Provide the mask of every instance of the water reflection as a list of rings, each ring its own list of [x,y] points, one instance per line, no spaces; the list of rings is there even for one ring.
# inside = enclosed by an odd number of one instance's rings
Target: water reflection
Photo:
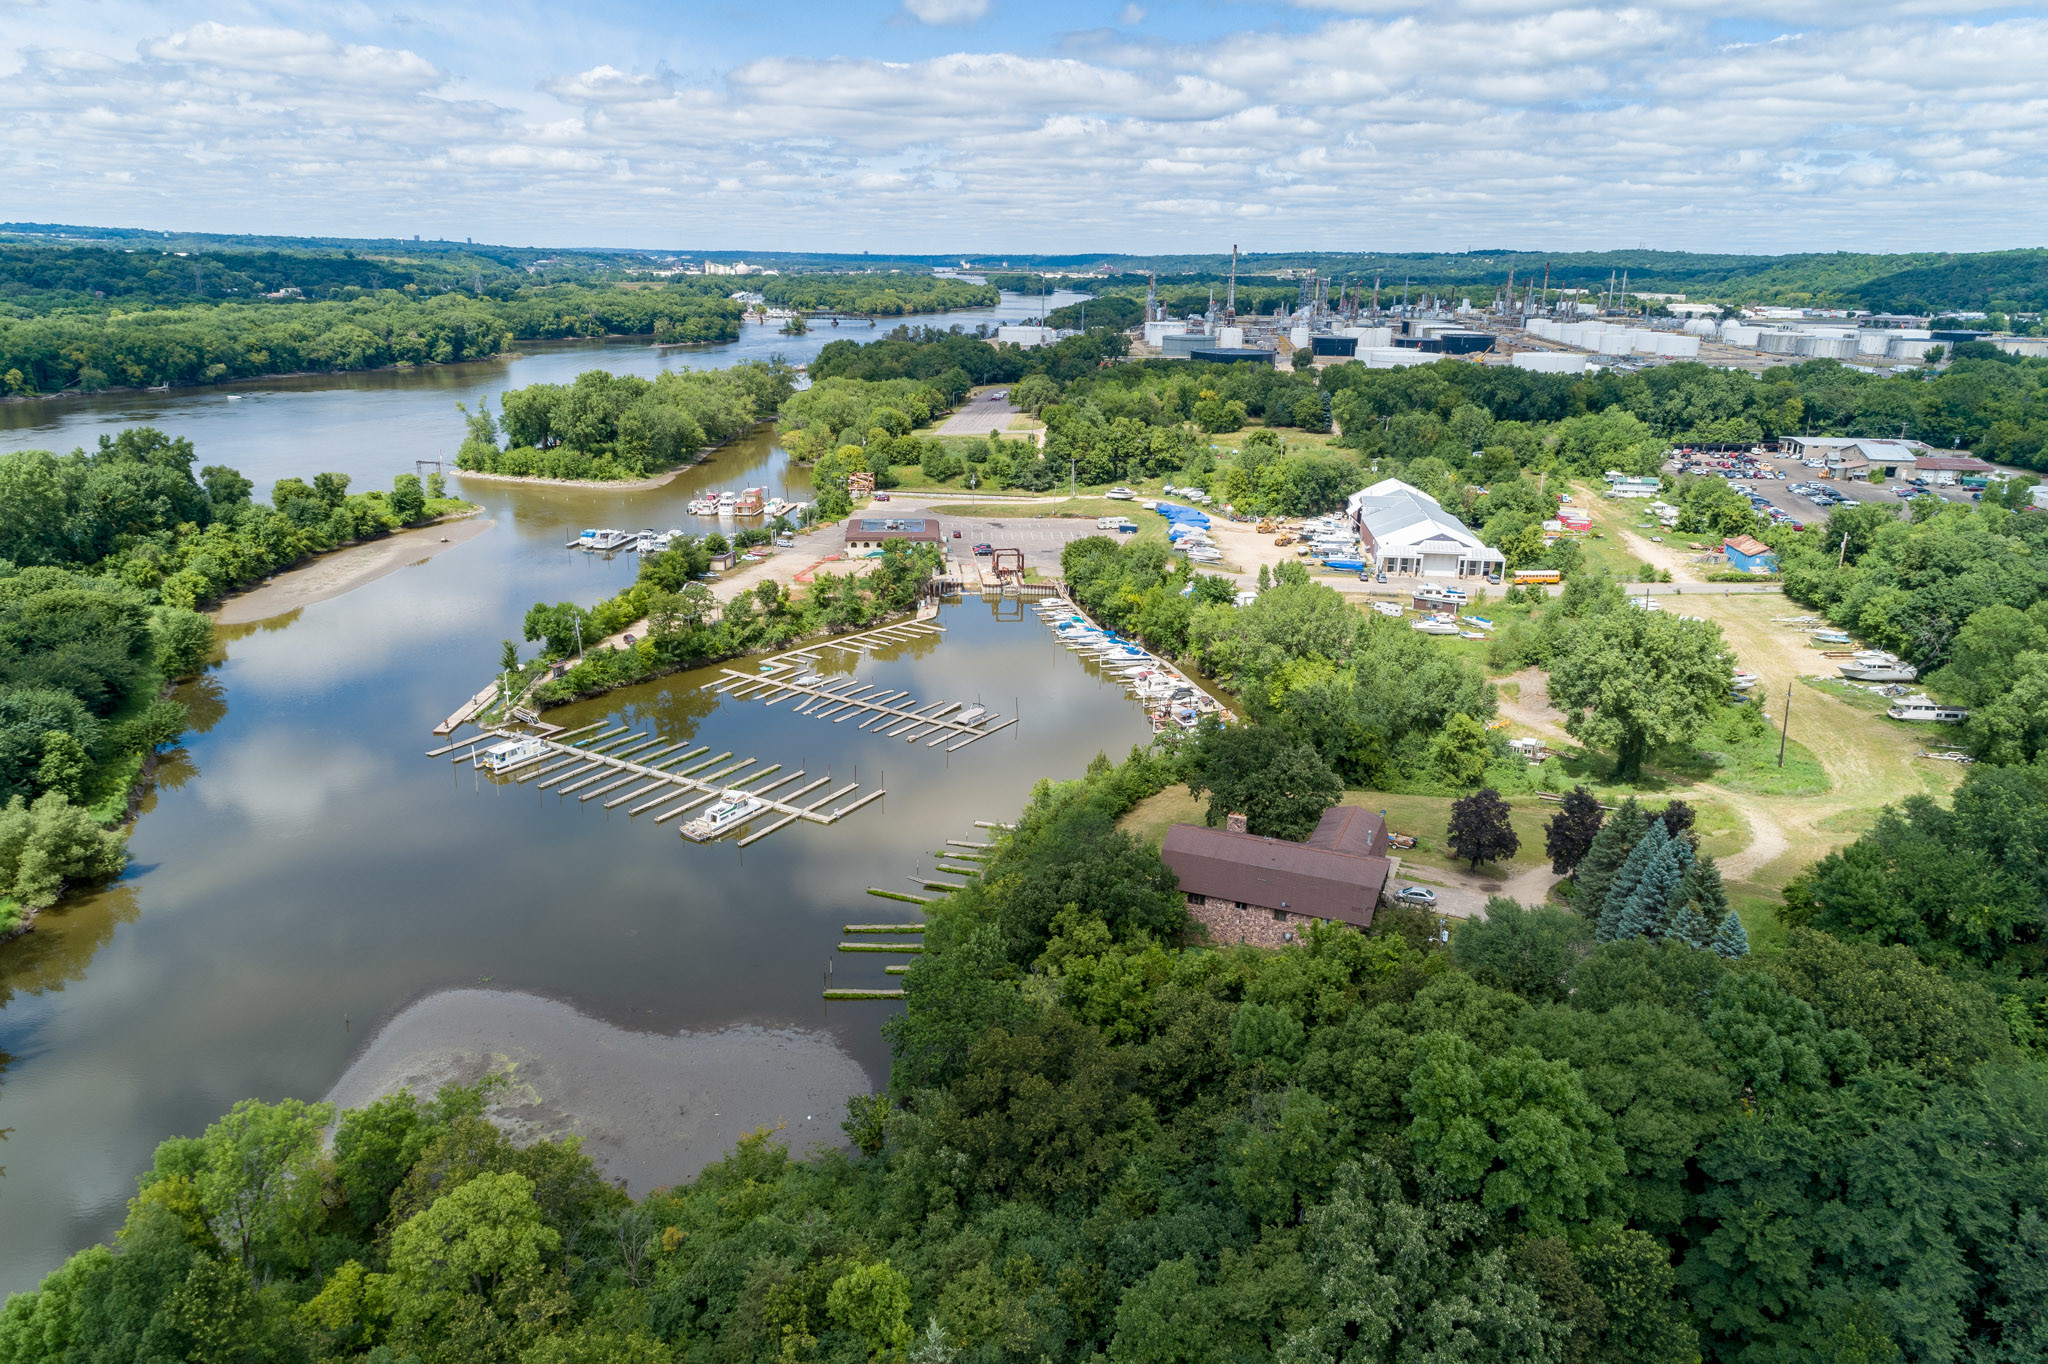
[[[499,645],[535,600],[593,603],[632,582],[638,561],[569,552],[563,542],[582,525],[695,526],[684,506],[699,489],[759,484],[802,497],[808,480],[761,430],[660,489],[641,493],[474,482],[463,487],[498,523],[489,533],[343,595],[252,626],[224,628],[218,665],[176,692],[194,718],[183,745],[161,756],[157,784],[129,840],[134,865],[121,883],[42,915],[34,934],[0,948],[0,1048],[13,1055],[0,1105],[10,1176],[0,1207],[0,1292],[30,1287],[70,1252],[112,1233],[156,1142],[200,1129],[244,1096],[318,1098],[379,1023],[434,992],[478,983],[558,1000],[617,1027],[671,1033],[748,1025],[821,1027],[876,1081],[887,1061],[877,1028],[888,1006],[822,1008],[817,988],[829,960],[840,984],[885,983],[881,961],[836,962],[839,923],[873,916],[867,886],[904,888],[933,843],[1016,811],[1037,778],[1077,776],[1098,750],[1118,754],[1148,737],[1140,711],[1013,606],[948,606],[945,637],[828,659],[830,668],[926,699],[987,703],[1023,723],[956,754],[709,693],[716,669],[683,673],[564,709],[563,724],[634,722],[664,738],[888,788],[887,796],[830,827],[794,826],[751,848],[688,845],[668,826],[423,757],[433,727],[495,671]],[[413,374],[249,396],[102,405],[100,417],[158,421],[197,442],[203,462],[239,463],[257,481],[324,468],[375,470],[381,483],[446,421],[458,376]],[[12,444],[82,444],[87,426],[63,426],[64,438],[26,440],[20,411],[4,410]],[[180,412],[249,411],[251,419],[188,424]],[[587,348],[560,360],[567,373],[592,361]]]

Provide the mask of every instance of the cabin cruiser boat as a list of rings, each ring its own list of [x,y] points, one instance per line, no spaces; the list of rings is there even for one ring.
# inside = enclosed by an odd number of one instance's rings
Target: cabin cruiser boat
[[[718,500],[715,494],[704,494],[692,499],[687,505],[688,513],[695,516],[709,516],[716,515],[718,508]]]
[[[1943,705],[1922,694],[1904,698],[1888,708],[1887,713],[1891,718],[1906,721],[1958,723],[1968,718],[1968,709],[1961,707]]]
[[[718,493],[718,510],[721,515],[734,513],[738,499],[738,495],[732,491],[727,490]]]
[[[765,515],[771,519],[781,517],[794,511],[798,504],[791,503],[780,497],[775,497],[767,501],[763,509]]]
[[[590,552],[608,552],[626,546],[636,538],[623,530],[607,529],[583,529],[577,543],[578,547]]]
[[[1460,632],[1456,618],[1443,613],[1436,613],[1416,620],[1411,623],[1411,629],[1425,633],[1440,635],[1454,635]]]
[[[971,725],[978,721],[988,714],[987,708],[979,705],[968,707],[954,715],[946,717],[949,723],[961,725]]]
[[[1851,640],[1847,633],[1837,630],[1819,630],[1814,632],[1812,637],[1816,642],[1826,644],[1849,644]]]
[[[1887,682],[1900,682],[1916,680],[1917,669],[1890,653],[1874,650],[1864,650],[1855,654],[1852,661],[1838,665],[1838,669],[1844,678],[1856,681]]]
[[[704,814],[683,824],[681,829],[682,835],[698,842],[713,840],[739,827],[767,807],[764,802],[738,790],[728,789]]]

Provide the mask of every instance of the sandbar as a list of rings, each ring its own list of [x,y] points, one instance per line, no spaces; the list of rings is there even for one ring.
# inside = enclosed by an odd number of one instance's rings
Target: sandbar
[[[467,480],[482,480],[519,485],[569,487],[602,491],[641,491],[663,486],[682,474],[696,467],[696,463],[681,465],[655,476],[633,480],[574,479],[511,475],[455,469],[449,471],[451,477]]]
[[[864,1070],[828,1033],[799,1028],[750,1025],[668,1034],[629,1031],[587,1016],[564,1002],[519,992],[466,988],[430,994],[394,1016],[365,1046],[325,1097],[342,1109],[358,1107],[403,1088],[425,1098],[445,1083],[473,1083],[489,1073],[508,1077],[488,1115],[517,1144],[576,1135],[601,1171],[636,1195],[687,1181],[754,1129],[782,1125],[779,1139],[800,1157],[820,1147],[845,1147],[841,1125],[848,1096],[872,1091]]]
[[[483,534],[496,523],[479,515],[481,509],[326,553],[301,566],[284,571],[262,585],[227,598],[212,614],[215,622],[225,625],[247,624],[270,618],[344,594],[408,565],[433,556]]]

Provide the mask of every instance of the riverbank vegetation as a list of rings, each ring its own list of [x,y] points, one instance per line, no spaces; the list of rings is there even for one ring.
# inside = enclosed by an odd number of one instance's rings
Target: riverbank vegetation
[[[199,301],[126,312],[100,302],[41,314],[0,312],[0,395],[21,397],[109,388],[204,384],[279,374],[337,372],[482,359],[504,352],[520,341],[641,334],[672,343],[730,341],[738,337],[742,306],[715,290],[680,283],[653,289],[562,285],[524,285],[506,297],[382,290],[332,301]]]
[[[695,458],[705,448],[722,444],[776,414],[794,390],[794,371],[780,360],[745,362],[726,369],[665,371],[650,379],[598,370],[586,371],[569,384],[539,383],[504,392],[498,415],[481,399],[474,413],[458,403],[467,430],[456,459],[458,469],[502,475],[604,481],[639,479]]]
[[[2043,1348],[2034,1310],[2048,1071],[1979,980],[1915,952],[1810,926],[1767,955],[1697,929],[1718,900],[1681,813],[1624,807],[1573,844],[1594,915],[1500,899],[1442,944],[1426,915],[1385,910],[1368,931],[1317,924],[1282,952],[1202,942],[1158,853],[1116,826],[1135,803],[1183,776],[1186,755],[1139,753],[1068,783],[1043,783],[974,883],[933,906],[891,1040],[889,1089],[849,1104],[846,1151],[795,1159],[765,1130],[691,1181],[629,1198],[569,1142],[514,1146],[488,1122],[489,1089],[395,1096],[343,1115],[292,1101],[243,1104],[201,1133],[160,1146],[117,1244],[84,1251],[0,1312],[0,1360],[221,1354],[277,1359],[853,1361],[1467,1359],[1499,1364],[1764,1364],[1783,1359],[2031,1361]]]
[[[757,288],[766,302],[773,306],[809,312],[817,311],[869,316],[892,316],[993,307],[1001,301],[997,288],[956,279],[910,274],[785,274],[764,279]]]
[[[103,879],[125,860],[118,837],[106,830],[128,815],[129,793],[151,754],[176,741],[188,722],[184,708],[164,695],[168,683],[200,673],[213,653],[212,625],[196,608],[313,555],[470,507],[409,474],[398,475],[391,491],[350,495],[344,474],[278,480],[267,505],[253,501],[250,481],[224,465],[195,469],[193,444],[145,427],[103,437],[91,452],[21,451],[0,455],[0,935],[19,925],[22,911],[52,904],[67,883]]]
[[[647,621],[645,636],[623,646],[589,651],[561,674],[540,683],[533,695],[543,705],[560,704],[671,673],[757,652],[785,649],[808,637],[860,628],[914,608],[926,582],[941,564],[938,547],[894,542],[860,574],[817,572],[808,588],[794,592],[769,579],[720,603],[701,579],[711,555],[699,539],[688,536],[665,552],[643,556],[635,584],[588,610],[573,603],[535,604],[524,621],[525,638],[542,646],[536,665],[541,671],[576,654],[579,642],[593,643]]]

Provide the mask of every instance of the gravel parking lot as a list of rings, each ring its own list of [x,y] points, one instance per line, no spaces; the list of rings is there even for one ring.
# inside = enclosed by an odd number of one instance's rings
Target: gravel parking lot
[[[1897,508],[1904,503],[1895,490],[1902,484],[1897,480],[1876,484],[1841,478],[1823,479],[1820,470],[1809,468],[1796,458],[1789,456],[1765,455],[1757,460],[1763,467],[1784,472],[1784,480],[1751,478],[1735,480],[1745,482],[1760,496],[1804,525],[1824,519],[1829,509],[1790,489],[1790,483],[1814,482],[1852,502],[1870,502]],[[1958,484],[1945,487],[1937,486],[1926,490],[1947,501],[1971,505],[1971,491]]]

